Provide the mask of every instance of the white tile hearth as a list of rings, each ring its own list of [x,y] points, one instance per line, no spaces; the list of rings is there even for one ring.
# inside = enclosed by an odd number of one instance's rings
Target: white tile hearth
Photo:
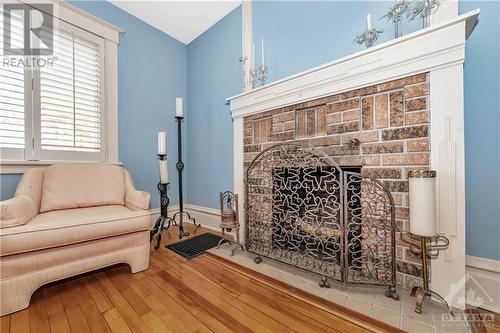
[[[258,265],[253,262],[254,255],[248,252],[237,251],[235,255],[231,257],[229,247],[223,246],[219,249],[208,250],[215,254],[288,284],[292,285],[305,291],[346,307],[407,331],[422,333],[429,332],[433,333],[458,332],[462,333],[469,332],[469,329],[462,324],[448,324],[441,320],[441,315],[446,313],[445,307],[438,303],[426,299],[421,315],[414,312],[415,298],[410,296],[408,289],[397,289],[401,300],[395,301],[384,296],[385,287],[347,286],[340,283],[332,283],[331,288],[325,289],[318,287],[319,276],[315,274],[266,258]],[[459,310],[453,310],[457,313],[464,313]]]

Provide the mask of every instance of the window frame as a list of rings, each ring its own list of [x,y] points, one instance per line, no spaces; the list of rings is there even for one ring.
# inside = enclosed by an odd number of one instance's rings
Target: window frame
[[[88,39],[84,36],[95,36],[101,40],[99,44],[102,49],[100,53],[101,77],[101,122],[100,133],[101,147],[99,153],[52,150],[54,151],[41,150],[40,139],[40,104],[32,108],[30,117],[25,117],[25,148],[0,148],[0,174],[17,173],[23,173],[28,167],[50,165],[58,162],[71,163],[92,163],[121,164],[118,160],[118,114],[117,110],[118,104],[117,95],[118,81],[118,45],[120,36],[124,30],[87,13],[69,4],[55,0],[45,0],[54,4],[53,14],[55,27],[59,24],[65,27],[71,27],[78,32],[79,38]],[[39,89],[36,95],[32,86],[36,81],[36,73],[31,70],[25,70],[25,115],[27,105],[36,105],[32,99],[40,100]],[[21,3],[24,3],[38,9],[36,4],[26,2],[26,0],[17,0]],[[97,158],[88,154],[100,154]],[[38,126],[34,120],[38,118]],[[33,113],[38,112],[37,118]]]

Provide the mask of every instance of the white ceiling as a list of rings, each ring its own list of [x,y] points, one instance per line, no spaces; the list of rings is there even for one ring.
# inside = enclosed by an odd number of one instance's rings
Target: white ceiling
[[[138,18],[184,43],[188,44],[216,23],[222,18],[238,6],[242,2],[237,0],[221,0],[217,1],[209,0],[194,1],[188,0],[180,0],[176,1],[164,0],[108,0],[113,4]]]

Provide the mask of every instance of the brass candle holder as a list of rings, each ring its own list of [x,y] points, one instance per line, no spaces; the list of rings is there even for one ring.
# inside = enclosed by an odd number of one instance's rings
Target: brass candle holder
[[[413,254],[420,255],[422,260],[423,278],[423,287],[419,286],[414,286],[411,291],[410,295],[413,297],[416,296],[416,303],[415,312],[420,314],[422,311],[422,305],[426,296],[434,296],[440,300],[447,308],[450,314],[453,315],[451,308],[445,299],[440,295],[429,288],[429,260],[437,258],[440,251],[448,248],[449,244],[449,239],[442,235],[437,235],[433,237],[417,236],[420,237],[420,242],[412,238],[409,233],[401,233],[401,239],[410,245],[410,250]]]
[[[408,244],[412,253],[421,256],[423,273],[423,287],[417,286],[413,287],[410,296],[416,296],[416,303],[415,312],[421,314],[424,298],[434,296],[446,305],[450,314],[453,315],[451,308],[443,297],[429,288],[429,260],[438,257],[440,251],[449,248],[449,239],[442,235],[438,235],[436,212],[436,195],[435,186],[437,172],[432,170],[412,170],[407,173],[409,184],[410,228],[410,233],[401,233],[401,239]]]

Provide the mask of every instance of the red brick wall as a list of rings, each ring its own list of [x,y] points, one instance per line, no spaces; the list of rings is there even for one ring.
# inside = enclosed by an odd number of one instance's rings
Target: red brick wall
[[[244,159],[246,167],[261,150],[280,142],[297,142],[321,148],[340,165],[362,166],[362,173],[366,174],[384,181],[392,192],[396,206],[396,217],[398,228],[406,231],[409,223],[407,170],[416,169],[428,169],[430,154],[429,125],[430,118],[428,73],[424,73],[409,77],[350,91],[249,116],[244,118]],[[399,284],[409,288],[422,282],[421,278],[422,269],[419,258],[411,254],[408,248],[400,240],[397,232],[397,279]],[[361,142],[358,148],[352,148],[348,144],[351,139],[357,139]]]

